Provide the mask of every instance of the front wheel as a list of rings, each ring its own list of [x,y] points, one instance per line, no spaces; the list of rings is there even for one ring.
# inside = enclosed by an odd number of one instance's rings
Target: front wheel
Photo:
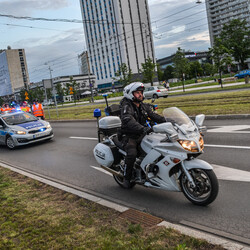
[[[190,169],[189,172],[193,179],[196,187],[192,187],[184,173],[181,174],[180,179],[180,184],[182,191],[187,199],[191,201],[193,204],[198,205],[205,206],[213,202],[216,198],[219,190],[217,177],[213,171],[214,170],[194,169]]]
[[[11,136],[7,136],[9,137],[6,139],[6,144],[9,149],[14,149],[15,148],[15,144],[13,138]]]

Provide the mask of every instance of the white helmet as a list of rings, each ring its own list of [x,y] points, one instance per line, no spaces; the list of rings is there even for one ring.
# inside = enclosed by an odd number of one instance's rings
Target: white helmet
[[[143,83],[139,82],[134,82],[130,84],[125,87],[123,91],[124,97],[133,101],[135,101],[135,96],[134,98],[133,92],[137,91],[141,91],[143,92],[145,88],[144,87]]]

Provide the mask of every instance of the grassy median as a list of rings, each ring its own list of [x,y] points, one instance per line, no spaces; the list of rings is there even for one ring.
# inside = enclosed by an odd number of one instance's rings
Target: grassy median
[[[127,220],[121,217],[119,213],[97,204],[83,199],[76,196],[23,176],[16,173],[0,167],[0,249],[109,249],[176,249],[180,250],[197,249],[223,249],[222,247],[210,244],[205,241],[186,236],[181,234],[177,231],[156,226],[148,227],[138,224],[134,224]]]
[[[196,115],[202,113],[206,115],[238,114],[250,114],[250,89],[248,90],[241,90],[233,92],[215,92],[207,94],[178,96],[174,96],[166,98],[160,98],[156,100],[154,104],[158,104],[158,113],[161,114],[164,108],[176,106],[183,110],[187,114],[191,116]],[[55,108],[50,109],[50,119],[57,120],[72,119],[93,119],[93,113],[94,109],[99,108],[101,109],[103,115],[105,115],[104,112],[105,104],[96,104],[94,105],[76,105],[69,107],[58,108],[58,112],[59,116],[57,117]],[[49,119],[48,110],[45,107],[46,119]]]

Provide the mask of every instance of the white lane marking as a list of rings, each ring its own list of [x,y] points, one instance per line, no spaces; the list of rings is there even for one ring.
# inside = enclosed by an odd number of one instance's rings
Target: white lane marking
[[[232,125],[228,126],[212,126],[216,128],[214,128],[208,129],[207,132],[214,133],[241,133],[246,134],[250,133],[250,131],[240,131],[243,130],[250,129],[250,125]]]
[[[243,149],[250,149],[250,147],[246,146],[241,146],[225,145],[218,145],[206,144],[203,146],[208,147],[212,147],[227,148]],[[82,137],[72,137],[74,136],[68,138],[74,139],[89,140],[98,140],[98,138]]]
[[[214,164],[211,165],[214,167],[214,171],[218,179],[234,181],[250,182],[250,173],[249,171],[245,171],[232,168],[222,166]]]
[[[218,179],[222,180],[237,181],[246,182],[250,182],[250,172],[231,168],[218,165],[214,164],[210,164],[213,166],[214,170],[215,173]],[[108,175],[112,176],[112,174],[105,170],[99,167],[91,166],[89,166],[95,169]]]
[[[98,140],[98,138],[82,137],[75,137],[72,136],[68,138],[75,139],[88,140]]]
[[[91,167],[95,169],[108,175],[113,176],[110,172],[107,171],[100,167],[90,166]]]
[[[250,147],[248,146],[241,146],[227,145],[218,145],[206,144],[203,146],[208,147],[214,147],[223,148],[227,148],[242,149],[250,149]]]

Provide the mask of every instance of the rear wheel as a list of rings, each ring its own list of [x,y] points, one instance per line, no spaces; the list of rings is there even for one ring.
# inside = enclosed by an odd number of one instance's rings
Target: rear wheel
[[[124,184],[124,177],[120,177],[115,175],[113,175],[114,178],[117,183],[123,188],[129,189],[133,188],[136,184],[135,182],[130,182],[130,183],[129,187],[125,187]]]
[[[203,206],[207,205],[211,203],[216,199],[218,192],[219,187],[218,186],[218,181],[216,176],[213,171],[214,170],[194,169],[190,169],[189,172],[193,179],[196,187],[192,187],[192,186],[189,182],[185,174],[183,172],[180,178],[180,183],[182,191],[187,199],[189,200],[196,205],[200,205]]]
[[[124,184],[124,177],[122,176],[113,175],[114,178],[117,183],[123,188],[129,189],[134,187],[137,184],[134,182],[130,182],[130,183],[129,187],[125,187]],[[120,172],[123,176],[124,170],[124,160],[121,160],[120,164],[116,165],[116,167],[114,169],[118,172]]]
[[[6,144],[9,149],[14,149],[15,148],[15,144],[13,138],[11,136],[7,136],[9,137],[6,139]]]
[[[158,99],[158,95],[157,94],[153,94],[153,98],[156,99]]]

